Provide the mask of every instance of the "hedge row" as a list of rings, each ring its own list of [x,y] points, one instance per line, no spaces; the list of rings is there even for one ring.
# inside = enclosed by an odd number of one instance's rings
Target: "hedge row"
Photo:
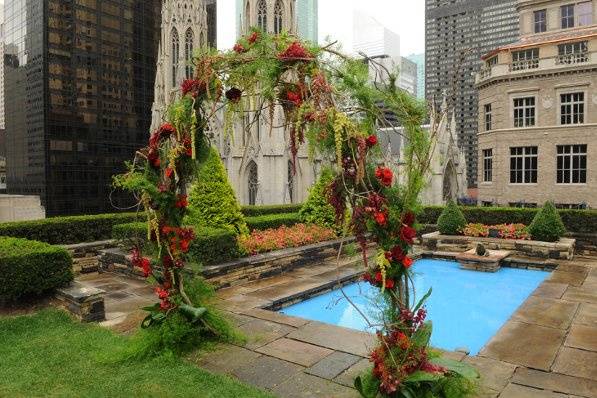
[[[242,253],[238,245],[237,238],[235,232],[231,230],[206,228],[202,228],[195,231],[196,238],[191,244],[189,251],[189,262],[198,263],[205,265],[222,263],[240,257]],[[117,225],[113,227],[112,238],[118,240],[128,247],[135,243],[147,242],[147,224],[143,222],[136,222],[127,224]],[[150,246],[146,246],[150,251],[155,249]]]
[[[73,280],[72,265],[72,259],[70,253],[65,249],[44,243],[24,239],[5,237],[0,237],[0,301],[13,301],[28,295],[38,295],[66,285]]]
[[[260,216],[252,217],[247,217],[246,220],[247,225],[251,231],[254,230],[260,230],[273,229],[278,228],[282,226],[292,226],[301,222],[302,221],[301,217],[299,213],[287,213],[283,214],[272,214]]]
[[[508,208],[486,207],[461,207],[462,212],[469,223],[480,223],[488,225],[519,223],[530,225],[539,209],[535,208]],[[588,233],[597,233],[597,210],[583,210],[561,209],[559,213],[566,228],[569,232]],[[420,224],[437,224],[437,221],[443,209],[443,206],[426,206],[418,218]]]
[[[0,236],[7,236],[32,240],[53,244],[73,244],[111,239],[112,229],[114,225],[128,223],[144,219],[143,214],[131,213],[117,213],[115,214],[110,214],[79,216],[58,217],[32,221],[0,223]]]
[[[298,213],[303,205],[301,204],[289,204],[287,205],[280,205],[258,206],[243,206],[242,211],[245,217],[255,217],[276,214]]]

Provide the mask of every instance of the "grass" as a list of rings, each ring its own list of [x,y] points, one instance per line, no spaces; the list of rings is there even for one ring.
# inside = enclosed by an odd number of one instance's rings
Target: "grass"
[[[66,313],[56,310],[43,310],[31,316],[0,318],[0,396],[25,397],[172,397],[265,398],[271,396],[254,388],[246,386],[225,376],[214,375],[178,358],[164,357],[132,362],[116,362],[108,358],[127,346],[128,338],[94,325],[82,325],[72,320]]]

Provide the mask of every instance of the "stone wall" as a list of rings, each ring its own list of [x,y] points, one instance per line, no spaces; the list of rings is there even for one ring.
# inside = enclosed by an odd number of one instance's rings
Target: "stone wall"
[[[62,246],[70,252],[73,258],[73,271],[75,275],[94,272],[97,272],[99,268],[99,262],[102,250],[116,247],[116,242],[113,240],[107,240],[105,241],[101,241]]]
[[[423,247],[428,250],[435,251],[458,252],[463,252],[474,248],[477,243],[483,243],[487,249],[494,250],[506,250],[511,251],[513,255],[539,258],[560,259],[565,259],[570,260],[574,257],[575,240],[568,238],[562,238],[557,242],[546,242],[523,240],[511,240],[495,238],[479,238],[463,236],[456,236],[440,235],[439,232],[422,235],[421,242]]]
[[[597,232],[595,233],[569,233],[567,236],[576,240],[576,253],[580,255],[597,255]]]

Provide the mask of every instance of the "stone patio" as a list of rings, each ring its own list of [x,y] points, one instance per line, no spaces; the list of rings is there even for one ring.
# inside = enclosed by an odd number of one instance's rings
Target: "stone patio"
[[[219,304],[248,338],[245,346],[222,345],[216,352],[190,354],[189,360],[210,371],[228,375],[283,397],[359,397],[352,387],[353,378],[369,366],[367,355],[374,343],[372,334],[287,316],[261,308],[302,299],[305,291],[329,290],[339,275],[346,280],[360,273],[361,265],[357,262],[346,261],[338,270],[332,261],[297,269],[272,278],[248,283],[218,291]],[[559,266],[523,304],[482,350],[478,356],[470,357],[460,353],[447,353],[450,357],[473,364],[482,373],[482,397],[521,398],[546,397],[597,398],[597,258],[577,258],[573,261],[559,262]],[[103,324],[122,332],[134,330],[142,314],[137,308],[155,301],[151,289],[142,282],[108,273],[78,278],[81,283],[108,291],[105,302],[107,320]]]

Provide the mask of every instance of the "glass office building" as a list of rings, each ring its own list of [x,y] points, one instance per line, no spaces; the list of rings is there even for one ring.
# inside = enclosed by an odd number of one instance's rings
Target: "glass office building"
[[[159,30],[161,2],[157,0],[5,0],[5,101],[8,193],[14,194],[39,195],[48,215],[97,213],[114,211],[111,201],[120,206],[132,203],[125,193],[112,192],[112,176],[124,171],[124,161],[132,159],[136,150],[146,144],[151,120]]]

